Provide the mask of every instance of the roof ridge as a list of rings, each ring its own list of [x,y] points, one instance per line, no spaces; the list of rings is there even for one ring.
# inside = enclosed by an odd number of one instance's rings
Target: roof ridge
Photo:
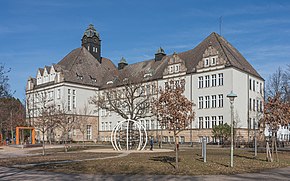
[[[232,64],[227,54],[224,49],[224,48],[221,43],[219,39],[218,34],[214,32],[214,34],[213,32],[214,36],[219,44],[223,52],[223,53],[225,56],[228,62],[232,65]]]
[[[81,50],[85,47],[80,47],[80,51],[77,55],[73,61],[73,63],[72,63],[70,68],[69,70],[70,72],[73,68],[78,58],[83,50]]]

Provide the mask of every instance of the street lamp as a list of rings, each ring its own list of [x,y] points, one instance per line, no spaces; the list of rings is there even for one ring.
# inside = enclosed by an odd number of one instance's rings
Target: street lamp
[[[229,97],[230,102],[231,106],[230,104],[231,112],[231,159],[230,166],[233,167],[233,139],[234,141],[233,134],[233,128],[234,112],[234,104],[233,106],[234,100],[237,96],[235,93],[234,94],[232,90],[231,93],[230,92],[227,96],[228,99]]]

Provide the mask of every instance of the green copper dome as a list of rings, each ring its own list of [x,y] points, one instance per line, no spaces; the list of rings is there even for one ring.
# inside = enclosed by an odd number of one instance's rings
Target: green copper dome
[[[123,57],[122,57],[119,63],[123,63],[128,64],[125,58]]]
[[[163,50],[161,47],[157,50],[156,54],[163,53],[161,54],[165,54],[164,48]]]
[[[99,39],[99,34],[94,27],[94,25],[92,24],[90,24],[84,33],[84,35],[88,36],[86,37],[90,37],[97,36]]]

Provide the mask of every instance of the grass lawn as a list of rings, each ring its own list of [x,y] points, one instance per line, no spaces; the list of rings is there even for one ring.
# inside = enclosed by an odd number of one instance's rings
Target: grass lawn
[[[201,149],[184,148],[179,154],[180,156],[179,169],[177,172],[174,167],[175,163],[175,152],[161,153],[151,152],[153,153],[132,153],[125,157],[107,159],[103,160],[87,161],[77,162],[62,164],[51,164],[28,168],[33,169],[67,173],[105,174],[160,174],[165,175],[169,174],[192,175],[217,174],[229,174],[251,172],[256,172],[265,169],[290,166],[290,152],[279,152],[279,156],[280,162],[267,162],[265,153],[258,153],[258,157],[254,159],[254,152],[247,150],[236,149],[234,153],[234,168],[229,168],[230,156],[230,152],[229,148],[225,149],[223,148],[207,149],[207,161],[205,164],[201,157]],[[113,153],[89,153],[77,152],[71,153],[56,153],[45,156],[38,156],[18,158],[12,158],[0,161],[0,165],[9,166],[16,164],[30,163],[61,160],[67,160],[104,157],[118,155]]]

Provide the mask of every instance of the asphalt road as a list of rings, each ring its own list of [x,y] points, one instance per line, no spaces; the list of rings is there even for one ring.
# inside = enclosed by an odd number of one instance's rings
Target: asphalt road
[[[264,180],[262,181],[269,180],[290,180],[290,167],[285,168],[275,169],[265,171],[258,173],[250,173],[231,175],[217,175],[195,176],[186,176],[164,175],[99,175],[77,174],[69,174],[48,172],[32,170],[26,170],[14,168],[0,167],[0,180],[6,181],[14,180],[35,181],[62,180],[66,181],[79,180],[118,180],[116,181],[131,180],[137,181],[146,180],[166,181],[183,180],[212,181],[212,180],[217,181],[222,181],[233,180],[237,181],[244,180]]]

